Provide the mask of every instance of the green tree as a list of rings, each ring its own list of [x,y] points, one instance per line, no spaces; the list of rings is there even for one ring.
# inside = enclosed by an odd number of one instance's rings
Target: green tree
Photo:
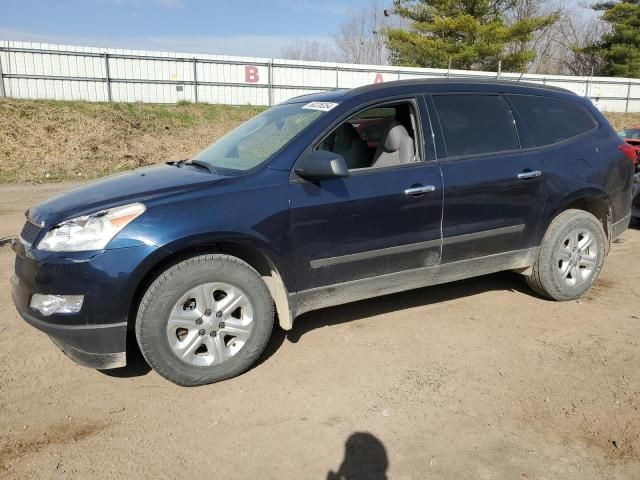
[[[595,4],[592,8],[598,11],[603,11],[602,20],[606,22],[610,28],[595,45],[585,48],[583,52],[595,54],[603,59],[603,65],[599,73],[614,76],[640,78],[640,0],[621,0]]]
[[[394,12],[410,23],[410,28],[393,28],[386,30],[391,63],[396,65],[441,68],[446,68],[451,60],[452,67],[462,69],[495,69],[500,60],[505,71],[526,71],[526,66],[536,58],[535,48],[522,48],[523,45],[529,45],[536,32],[554,23],[557,18],[556,14],[527,16],[507,22],[507,14],[515,8],[520,0],[394,0]],[[508,48],[518,44],[520,48]]]

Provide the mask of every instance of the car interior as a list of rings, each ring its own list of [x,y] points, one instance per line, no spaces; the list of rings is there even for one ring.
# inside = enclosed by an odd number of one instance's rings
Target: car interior
[[[387,104],[382,107],[372,107],[356,114],[341,124],[335,129],[318,145],[318,149],[329,151],[342,155],[350,170],[396,166],[419,161],[419,152],[417,140],[417,117],[412,104],[407,101],[395,104]]]

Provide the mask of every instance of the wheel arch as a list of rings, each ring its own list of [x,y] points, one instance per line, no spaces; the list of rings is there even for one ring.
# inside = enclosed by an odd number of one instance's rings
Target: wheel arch
[[[572,194],[565,197],[560,203],[558,207],[550,213],[545,226],[545,232],[551,223],[558,215],[567,210],[572,209],[583,210],[595,216],[601,223],[608,241],[610,242],[612,230],[611,228],[612,216],[610,197],[605,191],[597,189],[586,189],[577,191]]]
[[[165,270],[182,261],[197,255],[216,253],[231,255],[245,262],[257,271],[265,282],[274,302],[280,326],[287,331],[293,327],[293,314],[295,310],[290,303],[289,291],[284,281],[280,270],[272,259],[262,250],[253,245],[241,242],[236,239],[228,241],[222,239],[203,243],[182,242],[168,249],[164,248],[165,254],[153,262],[151,266],[147,268],[137,286],[131,302],[129,317],[130,326],[134,325],[139,305],[144,294],[153,281]]]

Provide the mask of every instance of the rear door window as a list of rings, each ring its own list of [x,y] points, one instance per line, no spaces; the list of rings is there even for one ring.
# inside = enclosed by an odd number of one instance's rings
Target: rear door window
[[[448,157],[476,155],[495,153],[519,149],[520,145],[512,116],[503,99],[498,95],[464,94],[433,95],[434,101],[442,129]]]
[[[527,124],[536,144],[540,146],[550,145],[580,135],[597,127],[597,122],[585,107],[575,102],[544,97],[523,95],[508,95],[510,99]]]

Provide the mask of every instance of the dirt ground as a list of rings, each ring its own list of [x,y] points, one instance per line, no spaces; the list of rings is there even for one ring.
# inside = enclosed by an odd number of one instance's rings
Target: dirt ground
[[[613,246],[597,286],[582,301],[557,303],[534,297],[517,274],[504,273],[433,287],[311,313],[299,318],[289,334],[276,331],[259,365],[240,377],[210,386],[188,389],[174,386],[150,371],[138,358],[129,368],[108,375],[73,364],[43,335],[20,320],[10,300],[9,283],[14,257],[8,245],[0,246],[0,326],[0,365],[0,478],[111,478],[322,479],[331,478],[454,479],[635,479],[640,478],[640,306],[640,230],[631,229]],[[69,185],[28,186],[0,186],[0,238],[19,232],[26,207]]]

